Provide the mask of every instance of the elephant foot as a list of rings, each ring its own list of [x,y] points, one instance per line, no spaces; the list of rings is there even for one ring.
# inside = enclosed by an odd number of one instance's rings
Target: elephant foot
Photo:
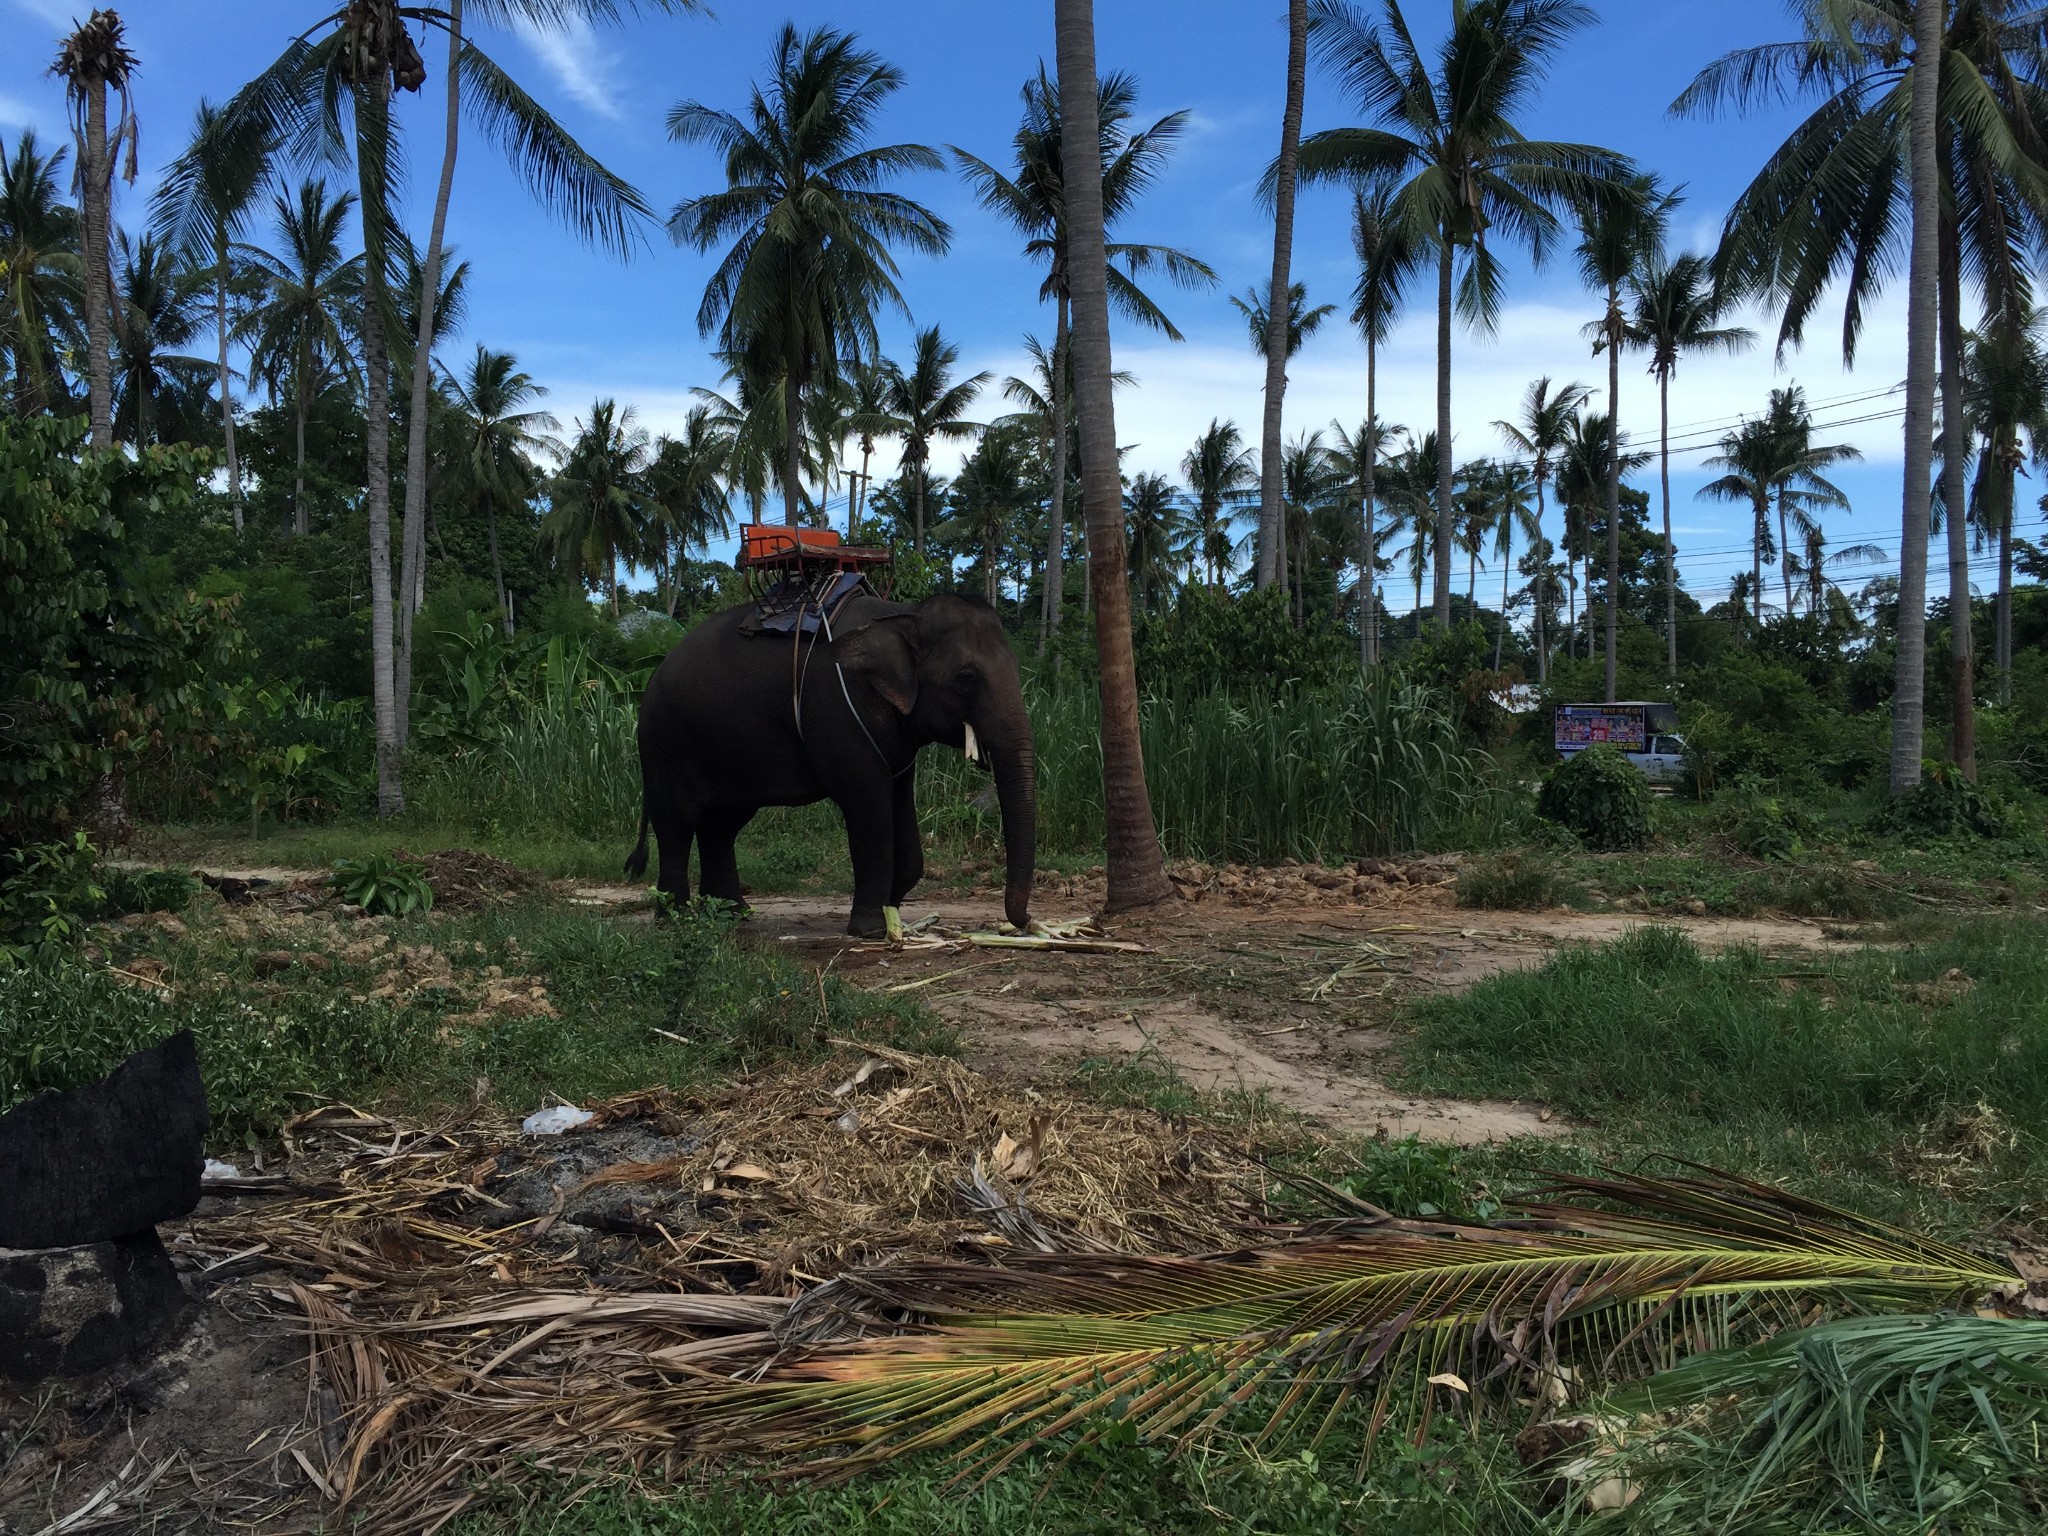
[[[904,937],[900,913],[895,906],[865,909],[856,908],[852,911],[847,931],[850,936],[867,939],[887,939],[898,942]]]

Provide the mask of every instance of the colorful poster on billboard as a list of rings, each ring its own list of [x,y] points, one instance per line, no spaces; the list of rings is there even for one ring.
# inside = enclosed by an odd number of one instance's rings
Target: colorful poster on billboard
[[[1609,744],[1625,752],[1643,753],[1648,747],[1646,713],[1641,707],[1606,707],[1595,705],[1559,705],[1556,711],[1554,745],[1559,752],[1571,752],[1599,743]]]

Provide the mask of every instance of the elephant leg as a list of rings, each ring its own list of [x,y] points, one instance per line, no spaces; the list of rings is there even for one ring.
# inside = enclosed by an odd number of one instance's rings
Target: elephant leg
[[[649,807],[650,825],[657,841],[658,869],[657,890],[679,906],[687,902],[690,896],[689,870],[692,845],[697,833],[692,807],[686,808],[676,799],[660,795]]]
[[[846,825],[854,880],[854,900],[847,932],[855,937],[873,938],[885,936],[887,929],[883,909],[894,904],[896,836],[891,787],[884,781],[834,798]]]
[[[893,787],[894,865],[889,905],[899,907],[921,879],[924,871],[924,859],[915,799],[915,760],[896,780]]]
[[[737,904],[744,909],[746,905],[736,862],[736,837],[757,812],[750,810],[736,812],[707,812],[700,822],[697,835],[700,861],[700,886],[704,896]]]

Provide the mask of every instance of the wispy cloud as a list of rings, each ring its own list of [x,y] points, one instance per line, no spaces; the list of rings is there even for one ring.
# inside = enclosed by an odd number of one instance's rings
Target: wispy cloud
[[[43,22],[68,34],[78,22],[83,21],[91,7],[87,4],[73,4],[66,0],[14,0],[16,7],[33,15]]]
[[[36,128],[39,132],[49,131],[56,120],[56,115],[8,94],[0,93],[0,125]]]
[[[571,98],[591,111],[615,120],[624,116],[617,83],[617,56],[600,46],[591,25],[581,17],[570,16],[558,26],[544,28],[528,20],[517,26],[522,38]]]

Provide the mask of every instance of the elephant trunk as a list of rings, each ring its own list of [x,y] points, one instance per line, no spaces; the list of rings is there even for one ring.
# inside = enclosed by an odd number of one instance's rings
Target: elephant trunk
[[[1029,926],[1029,906],[1035,875],[1036,807],[1035,750],[1027,722],[991,721],[987,732],[976,731],[987,744],[996,784],[1006,855],[1005,912],[1009,923],[1021,930]]]

